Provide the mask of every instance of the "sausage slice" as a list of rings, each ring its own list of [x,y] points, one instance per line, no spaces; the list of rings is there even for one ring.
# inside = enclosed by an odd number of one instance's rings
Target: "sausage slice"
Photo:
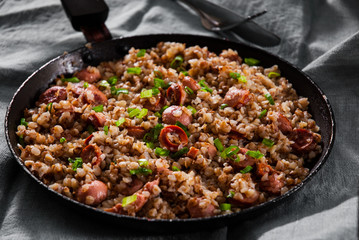
[[[78,201],[87,204],[87,205],[96,206],[98,205],[107,198],[107,193],[108,189],[106,185],[102,182],[98,180],[95,180],[90,183],[82,185],[77,191],[76,196]]]
[[[47,104],[53,102],[60,102],[61,100],[65,100],[67,99],[67,95],[66,88],[61,86],[54,86],[48,89],[40,95],[39,99],[39,103],[43,103]]]

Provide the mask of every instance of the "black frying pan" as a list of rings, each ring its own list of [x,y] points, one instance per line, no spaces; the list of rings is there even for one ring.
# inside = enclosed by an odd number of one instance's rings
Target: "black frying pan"
[[[307,184],[319,170],[326,160],[333,146],[335,131],[335,123],[332,109],[325,95],[317,85],[304,73],[286,61],[278,57],[259,49],[242,44],[210,37],[178,34],[160,34],[129,37],[125,37],[93,44],[91,48],[83,47],[58,57],[50,61],[35,72],[19,87],[11,101],[7,110],[5,121],[6,138],[10,149],[16,160],[25,172],[46,190],[56,196],[62,202],[87,213],[92,213],[95,217],[121,223],[121,226],[132,227],[158,231],[171,231],[186,230],[221,226],[260,214],[266,209],[275,207]],[[289,79],[299,95],[307,97],[310,102],[310,112],[321,130],[323,150],[320,156],[309,166],[311,170],[305,180],[283,195],[272,200],[253,207],[248,208],[236,213],[207,218],[197,219],[155,220],[142,219],[105,212],[88,206],[68,198],[50,189],[32,174],[24,165],[20,158],[20,151],[17,146],[18,141],[15,131],[25,108],[33,107],[39,96],[58,75],[65,74],[71,74],[89,65],[95,66],[101,62],[122,58],[132,46],[140,49],[154,47],[159,41],[173,41],[185,43],[187,46],[198,45],[202,47],[207,46],[209,50],[218,53],[222,50],[230,48],[237,51],[241,57],[252,57],[260,60],[262,66],[267,67],[277,64],[283,76]]]

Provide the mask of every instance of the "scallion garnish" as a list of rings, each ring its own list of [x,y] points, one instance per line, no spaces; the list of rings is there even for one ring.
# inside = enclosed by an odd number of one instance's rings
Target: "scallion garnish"
[[[140,67],[135,67],[131,68],[127,68],[127,73],[132,74],[139,75],[141,72],[142,71]]]
[[[141,91],[140,96],[142,98],[148,98],[152,97],[152,89],[148,90],[145,90]]]
[[[252,166],[249,165],[244,168],[245,169],[240,170],[240,173],[244,174],[250,172],[252,170]]]
[[[49,103],[48,103],[45,110],[50,112],[51,113],[53,105],[53,103],[51,102]]]
[[[92,134],[95,130],[93,126],[92,125],[88,125],[87,130],[89,133],[90,134]]]
[[[168,156],[170,152],[169,150],[157,147],[156,146],[155,153],[156,155],[163,156]]]
[[[260,115],[257,117],[260,119],[267,113],[267,109],[263,109],[265,110],[261,111]]]
[[[60,143],[63,143],[67,141],[65,137],[61,137],[60,139]]]
[[[28,122],[26,122],[25,118],[21,118],[20,123],[20,125],[24,125],[26,128],[28,126]]]
[[[274,145],[274,141],[270,140],[271,139],[264,138],[262,141],[262,143],[268,147],[272,147]]]
[[[151,89],[152,91],[152,96],[155,96],[160,93],[160,90],[157,88],[155,87]]]
[[[89,83],[88,82],[84,82],[83,86],[85,89],[89,87]]]
[[[282,75],[280,73],[274,72],[270,72],[268,75],[269,79],[270,78],[280,77]]]
[[[121,88],[117,88],[114,86],[112,86],[111,89],[111,94],[113,95],[117,95],[121,93],[124,94],[128,94],[129,92],[129,90],[127,89]]]
[[[233,77],[231,78],[236,79],[240,82],[246,83],[247,82],[246,77],[242,75],[239,73],[234,72],[231,72],[229,73],[230,77]]]
[[[224,149],[224,147],[221,142],[217,137],[214,141],[214,143],[216,147],[218,150],[218,151],[222,152]]]
[[[274,105],[275,104],[273,99],[270,93],[268,93],[264,95],[267,100],[268,100],[271,105]]]
[[[167,84],[164,82],[165,81],[159,78],[154,78],[154,86],[157,88],[161,87],[161,88],[165,89],[169,87],[169,84]]]
[[[202,91],[204,91],[212,93],[213,91],[213,89],[209,88],[208,85],[207,85],[205,80],[203,79],[199,81],[199,85],[202,87],[201,90]]]
[[[24,137],[22,133],[19,137],[19,144],[24,147],[25,146]]]
[[[137,109],[133,109],[133,110],[129,112],[129,117],[131,118],[136,116],[142,111],[140,109],[136,108]]]
[[[68,158],[68,160],[71,164],[72,162],[72,167],[73,171],[77,171],[77,168],[81,168],[83,164],[83,161],[81,157],[77,157],[74,159]]]
[[[192,113],[193,116],[197,111],[195,108],[189,105],[188,107],[187,105],[187,109],[189,109]]]
[[[163,117],[162,116],[159,112],[155,112],[154,115],[159,118]]]
[[[139,159],[138,162],[141,168],[142,167],[147,167],[149,163],[148,162],[146,159]]]
[[[108,135],[109,128],[106,124],[104,127],[104,131],[105,135]]]
[[[163,107],[162,108],[159,112],[161,114],[170,106],[165,106]]]
[[[129,113],[136,108],[128,108],[127,111]]]
[[[239,147],[234,145],[230,145],[232,146],[226,148],[221,154],[220,156],[225,159],[230,157],[236,154],[240,151]],[[237,158],[233,161],[237,161],[239,159]]]
[[[245,57],[244,62],[250,66],[253,66],[258,64],[261,62],[259,60],[252,58],[246,58]]]
[[[121,206],[124,207],[125,207],[134,202],[137,200],[137,195],[133,195],[125,197],[122,199],[122,203]]]
[[[154,143],[152,142],[147,142],[146,145],[147,147],[153,149],[154,147]]]
[[[146,50],[147,49],[141,49],[137,54],[136,56],[138,57],[142,57],[145,56]]]
[[[221,203],[220,206],[220,210],[224,211],[231,210],[231,204],[227,203]]]
[[[107,81],[111,86],[115,85],[117,83],[118,79],[118,77],[117,76],[114,76],[110,77]]]
[[[189,75],[187,71],[181,71],[181,72],[184,76],[188,76]]]
[[[154,70],[154,74],[156,78],[163,79],[163,73],[162,72],[158,70]]]
[[[183,148],[179,150],[175,153],[170,155],[171,157],[171,158],[175,159],[179,158],[183,155],[187,153],[189,150],[187,147],[183,147]]]
[[[172,170],[175,171],[180,171],[180,169],[178,167],[174,166],[172,166]]]
[[[60,80],[63,82],[67,82],[78,83],[81,81],[76,77],[73,77],[69,78],[64,78]]]
[[[109,81],[103,80],[101,80],[99,84],[100,87],[106,88],[110,86],[111,85],[107,82]]]
[[[92,108],[95,112],[102,112],[103,110],[103,105],[99,105]]]
[[[150,169],[145,168],[141,167],[137,169],[133,169],[129,171],[131,175],[137,175],[135,174],[145,175],[152,174],[152,170]]]
[[[161,131],[164,127],[162,124],[156,124],[156,125],[153,129],[153,138],[155,141],[158,140],[158,137]]]
[[[144,107],[136,117],[140,119],[141,119],[147,115],[148,111],[149,110],[145,108]]]
[[[246,156],[247,155],[254,158],[259,159],[264,156],[261,152],[257,150],[258,151],[252,151],[250,150],[246,152]]]
[[[118,127],[122,125],[125,121],[125,118],[122,118],[118,119],[115,123],[116,126]]]
[[[176,56],[173,60],[170,65],[171,68],[176,69],[181,66],[184,60],[182,56],[178,55],[179,56]]]
[[[235,192],[234,191],[230,191],[228,195],[225,197],[229,198],[233,198],[235,194]]]
[[[185,92],[190,95],[194,94],[193,90],[187,86],[185,86]]]
[[[246,83],[247,81],[246,77],[243,75],[242,74],[238,80],[243,83]]]
[[[220,110],[221,108],[222,110],[227,107],[228,107],[228,104],[223,104],[220,106]]]
[[[189,138],[190,134],[188,131],[188,128],[181,123],[182,122],[176,121],[175,125],[178,126],[184,130],[184,131]]]

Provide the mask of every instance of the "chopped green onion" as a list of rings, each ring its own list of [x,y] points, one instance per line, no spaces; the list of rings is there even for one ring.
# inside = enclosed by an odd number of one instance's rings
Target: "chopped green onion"
[[[181,71],[181,72],[184,76],[188,76],[189,75],[187,71]]]
[[[259,159],[264,156],[261,152],[257,150],[258,151],[250,151],[250,150],[246,152],[246,156],[247,155],[254,158]]]
[[[162,116],[159,112],[155,112],[154,115],[159,118],[163,117]]]
[[[89,87],[89,83],[88,82],[84,82],[83,86],[85,89]]]
[[[199,81],[199,85],[202,87],[201,90],[202,91],[204,91],[212,93],[213,91],[213,89],[209,88],[208,85],[207,85],[205,80],[203,79]]]
[[[197,111],[195,108],[189,105],[188,107],[187,105],[187,109],[189,109],[192,113],[193,116]]]
[[[169,85],[164,82],[165,81],[159,78],[154,78],[154,85],[156,88],[160,88],[158,87],[164,88],[162,89],[168,88]]]
[[[261,62],[259,60],[252,58],[246,58],[245,57],[244,62],[250,66],[253,66],[258,64]]]
[[[148,111],[149,110],[145,108],[144,107],[136,117],[140,119],[141,119],[147,115]]]
[[[102,87],[106,88],[110,86],[111,85],[107,82],[109,81],[103,80],[101,80],[99,84],[100,87]]]
[[[163,107],[162,108],[159,112],[161,114],[170,106],[165,106]]]
[[[176,159],[181,157],[181,156],[185,154],[190,150],[186,147],[184,147],[175,153],[170,155],[172,158]]]
[[[137,54],[136,56],[138,57],[142,57],[145,56],[146,50],[147,49],[141,49]]]
[[[92,108],[95,112],[102,112],[103,110],[103,105],[99,105]]]
[[[267,113],[267,109],[265,109],[262,111],[261,112],[258,118],[260,119]]]
[[[131,175],[137,175],[135,174],[145,175],[152,174],[152,170],[150,169],[145,168],[141,167],[140,168],[131,170],[129,171]]]
[[[93,126],[91,125],[90,125],[87,127],[87,131],[90,133],[88,134],[92,134],[95,130]]]
[[[52,111],[53,103],[51,102],[52,103],[48,103],[45,110],[51,112]]]
[[[28,126],[28,122],[26,122],[25,118],[21,118],[20,123],[20,125],[24,125],[26,128]]]
[[[125,197],[122,199],[122,207],[125,207],[134,202],[137,200],[137,195],[133,195]]]
[[[238,78],[242,75],[239,73],[235,72],[231,72],[230,71],[229,76],[234,79],[240,79]]]
[[[83,164],[83,161],[81,157],[77,157],[74,159],[68,158],[68,160],[71,164],[72,162],[72,167],[73,171],[77,171],[77,168],[81,168]]]
[[[179,56],[176,56],[173,60],[170,65],[171,68],[176,69],[181,66],[184,60],[182,56],[178,55]]]
[[[217,137],[214,141],[214,143],[216,147],[218,150],[218,151],[222,152],[224,149],[224,147],[221,142]]]
[[[148,161],[145,159],[139,159],[138,161],[140,166],[143,167],[149,166],[148,165]]]
[[[156,78],[163,79],[163,73],[162,72],[158,70],[154,70],[154,74]]]
[[[220,156],[225,159],[232,156],[236,154],[240,151],[239,147],[234,145],[230,145],[232,146],[228,147],[225,149],[224,150],[221,154]]]
[[[25,146],[24,137],[22,133],[19,137],[19,144],[24,147]]]
[[[157,95],[161,92],[160,91],[158,88],[155,87],[151,89],[152,91],[152,96],[156,96]]]
[[[282,75],[280,73],[274,72],[270,72],[268,75],[269,79],[270,78],[280,77]]]
[[[127,68],[127,73],[132,74],[139,75],[141,72],[142,71],[140,67],[135,67],[131,68]]]
[[[230,191],[228,195],[225,197],[229,198],[233,198],[235,194],[235,192],[234,191]]]
[[[247,81],[246,77],[243,75],[241,75],[239,79],[238,78],[239,82],[246,83]]]
[[[156,147],[155,152],[156,155],[163,156],[168,156],[170,152],[171,151],[162,148]]]
[[[180,169],[178,167],[174,166],[172,166],[172,170],[175,171],[180,171]]]
[[[181,123],[182,122],[176,121],[175,125],[178,126],[184,130],[184,131],[189,138],[190,134],[188,131],[188,128]]]
[[[117,88],[113,86],[112,88],[111,86],[111,94],[113,95],[117,95],[121,93],[124,94],[128,94],[129,92],[129,90],[127,89],[121,88]]]
[[[194,94],[193,90],[187,86],[185,86],[185,92],[190,95]]]
[[[152,97],[152,89],[148,90],[144,90],[140,93],[140,97],[143,98],[148,98]]]
[[[224,211],[229,210],[231,210],[231,204],[227,203],[221,203],[220,206],[220,210]]]
[[[271,105],[274,105],[275,104],[273,99],[270,93],[266,93],[268,94],[265,94],[265,98],[268,100]]]
[[[115,125],[118,127],[122,125],[125,121],[125,118],[120,118],[119,120],[115,122]]]
[[[128,108],[127,111],[129,113],[136,108]]]
[[[269,147],[272,147],[274,145],[274,141],[270,140],[271,139],[264,138],[262,141],[263,144]]]
[[[156,124],[156,125],[153,130],[153,139],[156,140],[157,140],[159,135],[161,131],[164,127],[162,124]]]
[[[110,77],[107,81],[111,86],[115,85],[117,83],[118,79],[118,77],[117,76],[114,76]]]
[[[105,136],[106,135],[108,135],[109,128],[106,124],[104,127]]]
[[[240,173],[244,174],[250,172],[252,169],[253,168],[249,165],[244,168],[245,169],[240,170]]]
[[[146,145],[147,147],[153,149],[154,147],[154,143],[152,142],[147,142]]]
[[[221,108],[222,110],[227,107],[228,107],[228,104],[223,104],[220,106],[220,110]]]
[[[60,80],[63,82],[68,82],[77,83],[81,81],[76,77],[72,77],[70,78],[64,78]]]
[[[137,109],[133,109],[133,110],[129,112],[129,117],[131,118],[136,116],[142,111],[140,109],[136,108]]]
[[[60,143],[63,143],[67,141],[65,137],[61,137],[60,139]]]

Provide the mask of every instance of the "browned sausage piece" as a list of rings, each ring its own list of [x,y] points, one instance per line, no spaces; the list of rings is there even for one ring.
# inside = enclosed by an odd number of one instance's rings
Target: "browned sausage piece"
[[[314,149],[316,149],[315,148],[317,144],[314,138],[314,137],[313,133],[306,129],[295,129],[290,136],[290,139],[294,141],[295,142],[291,145],[294,150],[300,153],[308,152]]]
[[[187,108],[179,106],[171,106],[164,111],[162,115],[162,121],[167,124],[171,124],[173,125],[178,121],[184,125],[187,126],[191,123],[192,119],[192,115],[190,111]]]
[[[182,84],[180,84],[174,83],[176,84],[172,84],[167,90],[167,97],[169,101],[172,105],[183,105],[186,99],[187,95]]]
[[[189,212],[191,217],[193,218],[210,217],[215,215],[215,206],[211,204],[209,204],[206,206],[200,206],[201,198],[193,197],[195,198],[190,198],[187,203],[187,208]]]
[[[86,103],[88,103],[96,106],[99,105],[106,105],[108,101],[108,100],[105,94],[102,92],[95,86],[91,84],[89,84],[89,86],[85,89],[81,95],[82,100]]]
[[[95,180],[90,183],[82,185],[77,191],[76,198],[77,196],[77,200],[88,205],[95,206],[99,204],[107,198],[107,187],[103,182],[96,180]]]
[[[210,158],[215,158],[213,157],[217,156],[217,148],[213,145],[208,143],[207,145],[208,153],[208,154]]]
[[[284,180],[277,174],[279,173],[274,173],[270,175],[269,175],[267,181],[263,181],[259,183],[259,187],[263,190],[270,193],[275,194],[280,194],[281,190],[281,189],[284,185]]]
[[[53,102],[58,102],[62,100],[66,100],[67,98],[66,88],[61,86],[54,86],[48,89],[40,95],[39,99],[39,103],[43,103],[47,104]]]
[[[199,149],[198,149],[194,147],[190,147],[190,148],[187,154],[187,157],[194,159],[195,159],[199,152]]]
[[[185,76],[182,80],[182,84],[186,87],[190,88],[191,90],[196,91],[200,89],[200,87],[198,83],[193,78],[189,76]]]
[[[268,173],[269,174],[273,172],[274,172],[273,168],[269,165],[265,163],[258,163],[257,165],[257,169],[256,174],[261,177]]]
[[[231,107],[236,108],[240,108],[248,103],[250,99],[250,92],[247,90],[241,89],[235,88],[237,87],[233,87],[229,89],[229,90],[226,94],[224,99],[224,103]]]
[[[120,193],[124,195],[129,196],[133,194],[139,190],[140,189],[141,189],[144,184],[141,180],[135,177],[130,184],[127,184],[127,188],[123,189]]]
[[[144,105],[144,107],[152,111],[157,112],[161,110],[162,108],[166,103],[166,98],[164,97],[164,93],[160,92],[156,97],[156,101],[155,103],[151,103],[150,100],[147,100]]]
[[[81,80],[85,81],[89,83],[93,83],[97,81],[101,78],[101,75],[98,69],[94,67],[89,67],[91,66],[87,67],[89,68],[83,69],[75,74],[75,76]]]
[[[259,193],[256,189],[253,194],[250,196],[248,196],[244,194],[237,194],[232,198],[230,198],[228,199],[230,203],[236,206],[245,207],[251,206],[252,205],[256,203],[258,199],[260,194]]]
[[[83,161],[83,162],[87,163],[89,162],[93,165],[98,165],[100,164],[102,160],[101,159],[102,152],[100,148],[97,145],[91,144],[82,149],[81,155],[80,155]],[[96,158],[96,159],[93,158],[97,157]]]
[[[241,169],[246,167],[248,166],[252,166],[257,162],[256,159],[247,155],[246,154],[247,150],[248,152],[249,150],[245,148],[240,148],[240,153],[244,155],[245,155],[245,159],[238,162],[235,161],[231,159],[229,163],[235,168],[237,169]]]
[[[159,136],[159,140],[162,146],[164,146],[169,150],[173,152],[178,151],[180,147],[182,148],[188,144],[188,138],[186,134],[183,129],[178,126],[174,125],[168,125],[162,129]],[[173,136],[176,135],[175,137]]]
[[[285,116],[280,113],[278,113],[278,119],[277,117],[278,126],[279,130],[284,134],[286,135],[291,133],[292,131],[292,127],[290,122]]]
[[[112,208],[108,208],[104,209],[104,211],[114,213],[121,214],[125,214],[125,212],[122,207],[122,203],[119,203],[117,204],[113,207]]]
[[[95,112],[96,113],[91,113],[88,118],[88,122],[91,124],[97,129],[100,127],[103,127],[105,125],[106,119],[105,115],[103,113]]]
[[[93,137],[93,134],[90,135],[85,139],[84,144],[87,146]]]
[[[146,134],[146,130],[142,127],[138,126],[131,126],[127,127],[129,137],[130,136],[132,136],[138,139],[143,139],[144,135]]]
[[[234,129],[233,129],[229,132],[228,136],[229,138],[237,140],[245,139],[245,136],[236,130]]]

